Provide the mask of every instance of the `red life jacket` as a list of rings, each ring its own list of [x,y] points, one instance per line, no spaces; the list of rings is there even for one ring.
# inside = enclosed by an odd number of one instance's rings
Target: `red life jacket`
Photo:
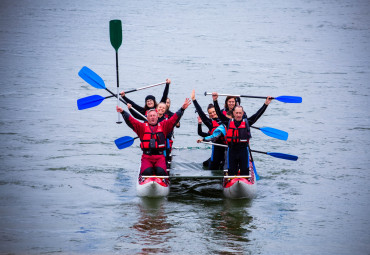
[[[159,122],[157,125],[157,130],[154,132],[151,130],[148,123],[145,123],[144,135],[140,138],[141,142],[140,146],[142,150],[156,149],[161,150],[165,149],[165,135],[163,132],[162,126],[161,126]],[[153,139],[154,139],[155,142],[154,147],[150,147],[150,140]]]
[[[220,125],[216,120],[212,120],[212,130],[208,133],[210,133],[211,136],[215,130],[219,125],[220,127]],[[226,144],[225,139],[225,137],[224,136],[220,136],[217,140],[216,142]]]
[[[219,124],[216,120],[212,120],[212,131],[211,129],[210,134],[213,134],[214,130],[219,126]]]
[[[233,144],[238,143],[247,143],[251,137],[249,124],[247,120],[243,119],[238,129],[235,125],[234,119],[231,119],[228,124],[227,132],[226,133],[226,137],[227,143]]]

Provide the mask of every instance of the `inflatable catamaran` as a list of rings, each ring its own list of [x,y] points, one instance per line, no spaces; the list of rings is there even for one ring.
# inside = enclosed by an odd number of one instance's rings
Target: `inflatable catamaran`
[[[236,176],[229,176],[226,170],[224,176],[176,176],[172,175],[164,176],[144,176],[139,173],[137,185],[137,195],[143,197],[164,197],[169,195],[171,180],[176,178],[187,179],[219,179],[222,181],[223,193],[226,198],[252,198],[256,196],[257,188],[257,182],[259,179],[252,157],[250,157],[249,171],[250,175],[246,176],[234,175]],[[110,93],[108,97],[103,97],[99,95],[88,96],[77,100],[77,106],[79,110],[83,110],[97,106],[103,102],[107,98],[117,98],[117,107],[120,102],[127,104],[119,95],[118,50],[122,42],[122,26],[120,20],[110,20],[110,40],[116,54],[116,65],[117,91],[116,95],[105,86],[103,79],[90,69],[84,66],[79,72],[79,76],[90,85],[98,89],[103,89]],[[268,136],[287,141],[288,133],[277,129],[266,127],[260,128],[251,126],[251,127],[259,130]],[[120,150],[131,146],[138,137],[133,138],[128,136],[124,136],[115,140],[116,145]],[[273,157],[295,161],[299,158],[293,155],[275,152],[266,152],[251,150],[251,152],[262,153]],[[294,96],[280,96],[271,98],[284,103],[301,103],[303,98]],[[125,93],[129,93],[156,86],[166,84],[166,82],[159,83],[127,91]],[[242,95],[218,94],[220,96],[249,97],[247,98],[266,98],[266,97]],[[224,144],[216,144],[208,142],[203,142],[211,145],[228,147]],[[131,108],[145,119],[147,118],[133,108]],[[122,123],[119,113],[117,123]],[[211,93],[204,92],[204,95],[211,95]]]

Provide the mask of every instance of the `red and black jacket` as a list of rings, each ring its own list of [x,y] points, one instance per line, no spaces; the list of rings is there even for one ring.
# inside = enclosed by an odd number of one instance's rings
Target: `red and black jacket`
[[[209,133],[211,134],[209,135],[212,135],[215,129],[220,125],[216,120],[212,120],[212,128]],[[226,144],[225,139],[225,137],[223,136],[221,136],[214,142],[222,144]]]
[[[141,137],[141,142],[140,146],[143,151],[156,149],[160,151],[165,149],[166,138],[161,125],[160,123],[157,124],[157,128],[154,132],[154,129],[151,129],[150,125],[146,122],[145,125],[143,137]],[[155,143],[150,146],[150,140],[154,138]]]
[[[243,119],[238,127],[236,127],[234,119],[231,119],[228,124],[228,125],[226,133],[226,139],[227,143],[232,145],[234,144],[243,143],[247,144],[248,143],[251,136],[249,124],[247,119]]]

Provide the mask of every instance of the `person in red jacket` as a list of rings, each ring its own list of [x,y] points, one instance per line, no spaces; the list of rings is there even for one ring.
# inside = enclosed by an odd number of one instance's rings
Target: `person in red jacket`
[[[141,167],[140,174],[148,176],[155,175],[161,176],[168,175],[166,168],[166,162],[164,154],[166,137],[172,130],[181,117],[184,111],[192,102],[187,97],[182,107],[169,119],[158,122],[158,112],[154,109],[149,109],[147,112],[147,122],[143,123],[134,118],[120,107],[116,107],[117,112],[121,113],[127,125],[137,134],[141,141],[140,146],[143,152],[141,160]]]

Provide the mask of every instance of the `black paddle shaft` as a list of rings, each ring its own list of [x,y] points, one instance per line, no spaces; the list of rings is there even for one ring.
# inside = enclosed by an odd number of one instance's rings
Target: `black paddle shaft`
[[[230,96],[241,97],[254,98],[267,99],[268,97],[261,96],[257,96],[241,95],[223,94],[219,94],[219,96]],[[205,97],[207,95],[212,95],[212,93],[206,92],[204,92]],[[275,97],[270,97],[273,99],[275,99]]]
[[[240,95],[240,97],[255,98],[267,99],[269,97],[258,96],[254,96],[244,95]],[[276,99],[273,97],[271,97],[271,99]]]
[[[117,84],[117,88],[119,88],[119,72],[118,57],[118,51],[116,51],[116,70]]]
[[[117,99],[118,95],[115,94],[107,88],[104,89],[109,92],[112,96],[110,97],[116,97]],[[127,104],[123,99],[119,98],[120,101],[127,105]]]
[[[119,96],[115,94],[107,88],[104,89],[109,92],[112,96],[113,97],[119,98],[119,100],[126,105],[127,105],[127,102],[121,98],[120,99]],[[139,112],[134,108],[132,108],[132,109],[144,118],[146,119],[146,117]]]
[[[254,150],[250,150],[250,151],[263,154],[267,154],[269,153],[265,152]]]

